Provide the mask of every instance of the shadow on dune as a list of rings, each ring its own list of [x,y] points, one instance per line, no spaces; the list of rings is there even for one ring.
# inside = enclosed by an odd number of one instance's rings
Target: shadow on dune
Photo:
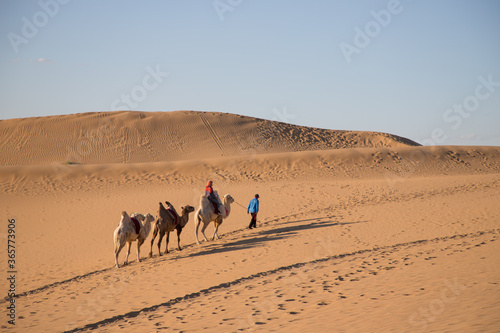
[[[340,226],[344,225],[362,223],[366,223],[370,221],[343,222],[342,223],[331,221],[326,221],[324,222],[320,222],[312,223],[305,225],[300,225],[284,227],[263,231],[258,234],[261,235],[266,235],[273,234],[288,233],[293,232],[294,234],[298,231],[313,229],[332,226]],[[295,223],[299,222],[310,221],[308,220],[300,220],[286,223]],[[316,220],[318,219],[313,219]]]
[[[317,222],[304,225],[288,226],[275,229],[259,231],[255,236],[250,235],[243,239],[223,244],[218,244],[214,243],[210,244],[211,248],[191,254],[187,257],[193,257],[217,253],[221,253],[248,249],[260,246],[267,242],[281,240],[297,234],[302,231],[312,230],[313,229],[324,228],[349,224],[366,223],[369,221],[345,222],[341,223],[332,221],[326,221],[324,222]],[[302,221],[292,221],[295,222],[304,222]]]
[[[444,236],[431,239],[424,239],[388,245],[380,247],[374,247],[330,256],[309,261],[300,262],[285,266],[278,267],[270,270],[259,272],[230,281],[221,283],[210,287],[168,300],[162,303],[156,304],[121,314],[78,327],[64,332],[76,332],[100,329],[101,330],[106,329],[106,325],[118,322],[122,322],[126,323],[128,319],[135,318],[142,314],[144,315],[160,309],[166,313],[172,310],[172,306],[181,302],[189,302],[196,298],[214,293],[254,279],[266,276],[269,277],[274,274],[320,262],[325,262],[347,258],[362,254],[371,253],[382,253],[387,250],[395,250],[406,249],[410,246],[418,246],[422,244],[436,243],[454,239],[459,239],[469,237],[476,237],[484,235],[485,233],[494,234],[498,234],[498,229],[491,229],[493,230],[480,231],[476,233],[458,234],[454,234],[451,236]],[[346,222],[342,224],[365,223],[369,221],[360,221],[358,222]],[[330,225],[336,225],[336,223],[329,222]],[[148,317],[153,318],[153,314]]]
[[[250,234],[239,240],[226,243],[210,242],[204,244],[205,249],[199,252],[194,253],[176,258],[177,259],[200,256],[209,254],[243,250],[263,245],[266,242],[274,241],[287,238],[294,235],[298,234],[298,232],[320,228],[370,222],[368,221],[342,222],[328,221],[316,222],[303,225],[286,226],[268,230],[255,230],[256,234]],[[115,269],[114,265],[111,267],[94,271],[50,284],[31,290],[16,294],[16,298],[22,297],[34,294],[62,285],[107,272]],[[279,225],[313,221],[320,219],[332,218],[332,215],[327,217],[299,220],[283,222],[278,224]],[[157,263],[172,260],[171,255],[160,256],[156,255],[154,257]],[[130,262],[128,266],[132,267],[136,265],[144,264],[144,262],[152,259],[142,257],[143,263],[138,263],[135,261]],[[239,229],[225,234],[226,237],[233,234],[240,233],[244,230]],[[195,244],[188,244],[183,248],[190,248],[196,251]],[[8,297],[0,299],[0,304],[8,302]],[[175,253],[181,254],[178,250],[170,250]],[[264,226],[266,227],[270,226],[268,221]]]

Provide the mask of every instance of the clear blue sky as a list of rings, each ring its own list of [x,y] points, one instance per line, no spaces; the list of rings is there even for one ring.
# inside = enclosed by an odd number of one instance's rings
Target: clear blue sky
[[[194,110],[227,112],[331,129],[368,130],[388,132],[430,144],[500,145],[500,1],[496,0],[374,0],[368,1],[302,0],[180,0],[176,1],[78,0],[1,0],[0,8],[0,119],[124,109],[148,111]]]

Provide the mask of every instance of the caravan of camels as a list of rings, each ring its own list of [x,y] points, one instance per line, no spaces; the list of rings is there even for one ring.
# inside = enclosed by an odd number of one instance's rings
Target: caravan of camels
[[[188,222],[190,213],[194,212],[196,243],[200,244],[198,237],[198,230],[201,223],[203,223],[201,232],[206,242],[208,240],[204,232],[210,222],[214,222],[215,229],[212,240],[220,238],[217,232],[224,219],[228,217],[231,211],[231,204],[235,200],[227,193],[221,201],[217,191],[213,191],[213,197],[218,201],[218,208],[205,194],[201,196],[199,206],[195,212],[195,208],[189,205],[182,207],[180,216],[170,202],[166,201],[165,204],[167,208],[160,201],[156,219],[149,213],[145,216],[139,213],[135,213],[129,216],[126,211],[122,212],[121,219],[118,226],[114,232],[115,263],[117,268],[121,268],[118,262],[119,253],[126,243],[128,244],[127,252],[124,265],[127,265],[132,243],[137,241],[137,259],[140,263],[140,248],[148,236],[151,230],[153,230],[153,236],[151,240],[151,246],[149,254],[150,259],[153,255],[153,242],[159,234],[159,239],[157,244],[159,255],[162,255],[160,248],[163,237],[166,235],[166,245],[164,253],[168,254],[169,233],[177,229],[178,250],[182,250],[180,243],[180,234]]]

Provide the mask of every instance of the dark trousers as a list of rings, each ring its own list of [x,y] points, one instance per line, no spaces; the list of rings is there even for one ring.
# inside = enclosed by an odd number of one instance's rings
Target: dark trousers
[[[215,214],[219,214],[220,213],[219,210],[219,206],[218,202],[215,198],[209,197],[208,198],[209,200],[213,205],[215,211],[214,212]]]
[[[257,213],[251,213],[252,218],[250,224],[249,223],[249,228],[253,228],[256,227],[257,215]]]

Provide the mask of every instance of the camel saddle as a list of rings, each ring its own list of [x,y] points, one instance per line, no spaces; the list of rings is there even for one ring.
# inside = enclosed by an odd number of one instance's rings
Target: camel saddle
[[[220,214],[217,203],[213,202],[212,203],[212,204],[214,208],[214,213],[216,214]]]
[[[169,208],[165,209],[171,214],[174,219],[174,226],[177,226],[178,221],[178,217],[177,213]]]
[[[220,215],[221,213],[218,208],[218,205],[217,204],[212,202],[214,209],[215,214]],[[226,213],[226,217],[229,213],[229,212],[227,208],[225,207],[224,206]]]
[[[139,221],[135,218],[131,217],[131,221],[133,222],[135,226],[135,230],[138,235],[139,235],[141,229],[141,225]]]

